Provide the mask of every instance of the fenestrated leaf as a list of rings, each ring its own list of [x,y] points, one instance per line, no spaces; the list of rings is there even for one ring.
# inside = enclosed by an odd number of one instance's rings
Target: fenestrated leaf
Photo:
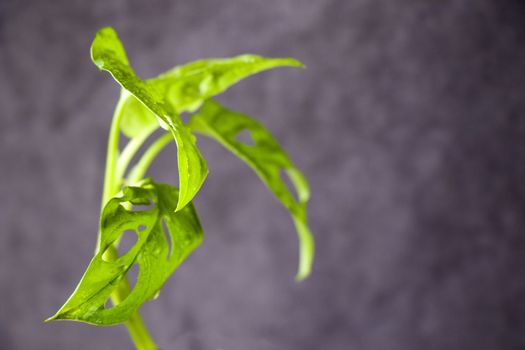
[[[293,67],[303,67],[302,63],[292,58],[268,58],[250,54],[245,54],[230,58],[220,58],[200,60],[176,67],[166,72],[154,79],[149,80],[173,107],[179,113],[196,111],[205,100],[222,92],[244,78],[269,69],[286,66]]]
[[[146,179],[140,187],[125,187],[120,196],[115,197],[109,201],[102,212],[100,228],[101,232],[101,248],[92,260],[74,293],[51,320],[76,320],[101,325],[111,325],[126,321],[142,304],[156,295],[170,275],[201,242],[203,234],[195,209],[191,203],[175,213],[179,191],[174,187],[164,184],[158,184]],[[139,265],[139,272],[136,284],[130,294],[116,306],[107,308],[103,305],[134,264]],[[113,261],[108,261],[104,257],[104,253],[124,232],[131,230],[135,231],[139,239],[127,253]],[[143,210],[133,209],[133,205],[147,205],[153,204],[152,208]],[[162,220],[167,228],[171,243],[171,247],[165,235]]]
[[[207,166],[195,144],[195,138],[181,120],[177,113],[170,104],[166,104],[163,95],[159,93],[153,85],[138,78],[129,64],[125,51],[115,31],[109,26],[98,31],[91,47],[91,54],[93,62],[102,70],[108,71],[120,85],[152,112],[158,119],[162,127],[167,128],[173,135],[177,144],[180,191],[180,196],[176,209],[179,210],[192,200],[204,181],[208,172]],[[132,135],[136,132],[136,128],[129,125],[131,121],[126,121],[126,130]]]
[[[272,134],[257,121],[243,114],[228,110],[215,101],[207,100],[199,112],[192,116],[189,125],[195,131],[215,139],[238,157],[247,163],[258,175],[274,194],[289,211],[296,226],[300,243],[300,259],[297,279],[301,280],[307,277],[310,273],[314,255],[314,241],[307,222],[307,204],[309,197],[309,188],[306,179],[294,165]],[[237,138],[240,133],[248,130],[255,144],[251,145],[240,142]],[[297,193],[297,200],[291,192],[282,177],[282,171],[288,176],[294,186]]]

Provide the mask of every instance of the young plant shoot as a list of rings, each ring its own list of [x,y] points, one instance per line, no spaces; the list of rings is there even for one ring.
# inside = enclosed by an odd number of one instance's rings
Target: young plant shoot
[[[207,165],[196,145],[196,135],[212,138],[250,166],[290,213],[299,238],[299,266],[296,278],[301,281],[310,274],[314,253],[314,243],[307,221],[308,183],[268,130],[252,117],[230,110],[212,99],[245,77],[277,67],[304,67],[299,61],[291,58],[266,58],[254,55],[243,55],[225,59],[206,59],[176,67],[153,79],[141,80],[130,66],[123,46],[113,28],[105,27],[97,33],[91,47],[91,58],[99,69],[109,72],[121,87],[121,94],[115,110],[109,136],[101,215],[95,255],[73,293],[57,313],[47,320],[73,320],[98,325],[125,324],[137,349],[157,349],[138,312],[145,302],[156,298],[165,282],[176,269],[201,243],[203,234],[196,210],[191,201],[200,189],[208,173]],[[177,146],[178,186],[158,183],[146,176],[150,165],[157,155],[173,140]],[[123,235],[136,235],[136,241],[129,251],[118,253],[119,243]],[[161,127],[164,133],[150,144],[135,164],[130,163],[144,144]],[[128,283],[127,274],[134,265],[138,266],[138,277],[133,287]],[[238,140],[237,135],[247,131],[251,134],[254,143],[249,145]],[[283,173],[288,176],[297,193],[297,200],[282,179]],[[130,141],[119,151],[119,139],[123,134]],[[180,117],[183,112],[191,113],[190,122],[184,123]]]

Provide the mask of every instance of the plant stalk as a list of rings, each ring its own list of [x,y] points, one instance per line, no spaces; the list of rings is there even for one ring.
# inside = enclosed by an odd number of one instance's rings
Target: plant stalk
[[[133,185],[144,178],[149,167],[153,161],[157,156],[164,148],[167,145],[174,139],[170,132],[167,132],[156,140],[145,152],[140,159],[136,164],[131,170],[128,176],[127,181],[128,185]]]
[[[106,164],[102,202],[102,209],[108,201],[120,191],[120,186],[123,181],[115,175],[120,175],[117,170],[119,153],[118,144],[120,133],[120,125],[123,115],[123,109],[126,95],[122,92],[114,113],[109,135]],[[125,324],[132,340],[137,350],[157,350],[158,348],[151,336],[138,311],[136,311]],[[111,297],[112,303],[116,306],[126,298],[130,293],[130,287],[127,278],[124,278],[117,288],[112,292]],[[104,255],[110,259],[118,259],[118,253],[116,247],[112,245],[106,251]],[[99,232],[96,251],[100,250],[100,242],[101,238]]]

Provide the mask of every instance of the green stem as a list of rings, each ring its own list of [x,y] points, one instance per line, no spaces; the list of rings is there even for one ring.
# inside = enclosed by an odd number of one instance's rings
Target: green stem
[[[125,99],[125,94],[122,93],[117,104],[113,117],[109,135],[104,182],[102,202],[102,208],[119,190],[115,183],[116,181],[116,173],[119,151],[118,145],[120,133],[120,125],[123,115],[123,110]]]
[[[152,128],[147,130],[143,131],[139,134],[131,139],[126,146],[119,157],[116,170],[116,177],[117,181],[121,182],[124,177],[125,172],[129,164],[136,153],[148,137],[154,132],[156,128]],[[118,184],[121,185],[121,183]]]
[[[156,157],[164,148],[167,145],[173,140],[173,136],[168,132],[162,136],[157,139],[146,151],[141,158],[131,170],[128,175],[127,182],[130,186],[134,184],[141,180],[145,175],[148,169],[152,162]]]
[[[130,336],[138,350],[157,350],[158,348],[154,341],[149,333],[147,328],[138,312],[136,312],[130,317],[126,323],[126,326],[130,335]]]
[[[120,124],[122,120],[124,105],[127,95],[122,92],[115,110],[110,130],[108,143],[104,185],[102,200],[102,209],[108,201],[119,192],[122,180],[118,168],[118,154],[119,156],[118,144],[120,133]],[[156,350],[157,348],[138,311],[137,310],[128,320],[125,324],[132,340],[138,350]],[[130,289],[128,281],[126,277],[111,294],[111,299],[114,305],[118,305],[122,301],[130,294]],[[116,247],[112,245],[106,251],[104,255],[110,258],[114,259],[118,258]],[[100,234],[99,232],[97,243],[97,252],[100,248]]]

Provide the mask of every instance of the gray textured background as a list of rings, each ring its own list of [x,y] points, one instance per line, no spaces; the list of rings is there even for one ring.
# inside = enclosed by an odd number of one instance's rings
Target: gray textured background
[[[209,139],[200,142],[212,172],[196,201],[207,236],[203,245],[172,278],[157,301],[146,304],[142,311],[158,343],[165,349],[300,350],[525,349],[525,6],[522,1],[399,1],[384,0],[144,1],[26,1],[0,0],[0,349],[131,349],[124,327],[99,328],[75,323],[40,323],[54,312],[72,290],[89,260],[95,243],[107,132],[119,89],[107,74],[99,73],[89,60],[88,49],[96,29],[107,24],[118,29],[138,74],[148,78],[176,64],[203,57],[226,56],[249,52],[272,56],[294,56],[308,64],[308,71],[285,69],[250,78],[221,99],[235,109],[258,116],[277,136],[312,182],[311,222],[319,246],[313,277],[301,284],[293,283],[297,254],[291,219],[248,169]],[[176,181],[173,147],[155,166],[154,173],[163,181]]]

